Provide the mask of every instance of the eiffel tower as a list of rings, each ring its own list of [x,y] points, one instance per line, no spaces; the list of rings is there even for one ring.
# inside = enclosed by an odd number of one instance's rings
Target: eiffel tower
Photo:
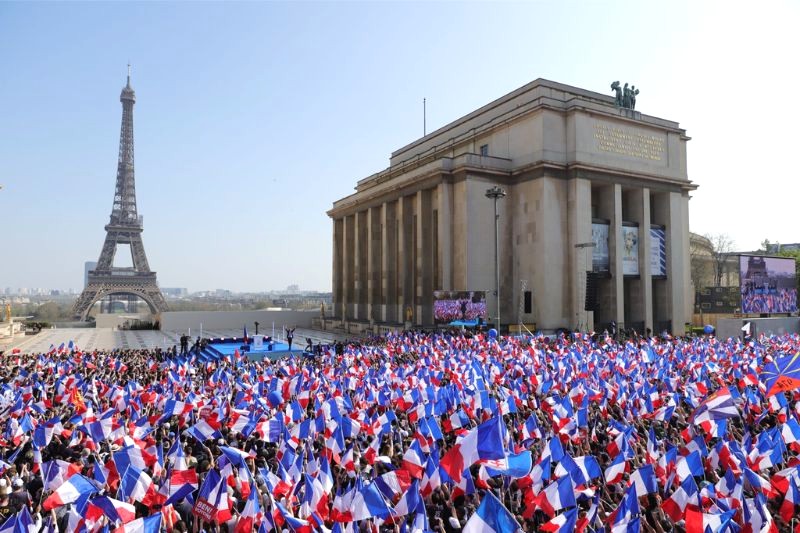
[[[127,85],[122,89],[120,97],[123,110],[122,117],[116,185],[113,206],[109,223],[105,226],[106,238],[96,268],[88,272],[88,283],[74,305],[73,312],[76,318],[86,320],[94,304],[107,296],[114,295],[122,295],[130,298],[137,297],[146,302],[150,310],[154,315],[168,309],[156,281],[156,273],[150,270],[142,242],[143,219],[137,212],[135,189],[134,163],[133,109],[135,101],[135,93],[131,85],[129,64],[128,69]],[[132,267],[114,267],[114,258],[119,244],[129,245],[132,257]]]

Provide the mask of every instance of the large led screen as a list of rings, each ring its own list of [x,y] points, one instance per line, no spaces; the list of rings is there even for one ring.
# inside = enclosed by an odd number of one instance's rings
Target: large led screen
[[[783,258],[756,256],[740,256],[740,288],[742,303],[741,307],[743,313],[791,313],[797,311],[797,288],[795,262],[794,258]]]
[[[485,321],[487,314],[486,296],[484,291],[434,291],[434,320],[438,323],[448,323],[457,322],[470,323],[477,322],[479,319]]]

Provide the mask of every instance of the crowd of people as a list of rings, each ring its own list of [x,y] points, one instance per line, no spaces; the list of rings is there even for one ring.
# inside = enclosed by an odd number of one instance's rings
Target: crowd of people
[[[742,311],[745,313],[793,313],[797,311],[797,289],[793,288],[789,289],[782,288],[778,289],[774,288],[768,291],[742,287]]]
[[[5,354],[0,368],[2,433],[0,444],[0,531],[90,531],[325,532],[594,531],[791,531],[800,498],[800,398],[791,379],[764,370],[782,357],[800,352],[800,338],[796,335],[745,341],[701,338],[639,338],[619,343],[609,336],[499,337],[494,334],[406,332],[276,361],[251,362],[243,355],[208,359],[203,353],[165,354],[146,350],[82,351],[76,346],[38,354]]]

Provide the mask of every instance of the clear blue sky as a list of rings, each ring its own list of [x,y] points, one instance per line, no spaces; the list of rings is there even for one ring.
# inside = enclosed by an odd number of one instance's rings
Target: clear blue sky
[[[389,153],[422,134],[422,97],[427,97],[429,132],[540,76],[604,93],[612,80],[630,81],[642,90],[636,106],[644,113],[679,121],[690,136],[689,175],[700,187],[691,202],[692,231],[729,233],[740,248],[755,248],[764,237],[783,242],[799,242],[795,155],[800,114],[797,104],[798,3],[564,2],[507,3],[0,3],[0,221],[0,286],[82,288],[83,262],[98,259],[112,202],[121,111],[119,99],[128,60],[134,65],[137,204],[145,219],[144,245],[161,285],[202,289],[265,290],[297,283],[304,289],[331,289],[331,225],[325,213],[333,201],[352,192],[356,181],[388,166]]]

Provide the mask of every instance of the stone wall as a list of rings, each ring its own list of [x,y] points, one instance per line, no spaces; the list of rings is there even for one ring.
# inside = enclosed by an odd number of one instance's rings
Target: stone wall
[[[199,333],[201,324],[206,331],[237,329],[241,329],[246,326],[249,334],[255,333],[254,321],[258,321],[260,325],[259,331],[263,333],[270,332],[274,321],[276,330],[285,326],[296,326],[302,328],[311,328],[312,320],[320,315],[319,309],[315,311],[269,310],[261,310],[257,311],[231,311],[209,312],[203,311],[191,312],[187,311],[171,312],[165,312],[161,314],[161,330],[166,331],[186,331],[190,328]]]

